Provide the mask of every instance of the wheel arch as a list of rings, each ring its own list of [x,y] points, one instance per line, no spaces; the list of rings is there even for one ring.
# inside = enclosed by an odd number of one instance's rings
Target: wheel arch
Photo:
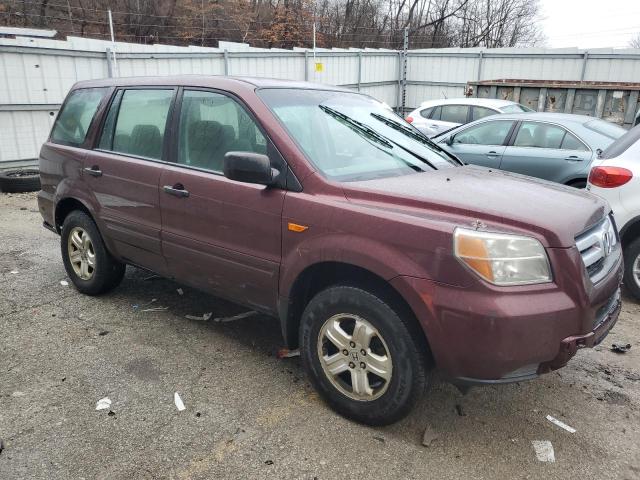
[[[631,242],[635,239],[640,237],[640,216],[636,216],[626,223],[622,228],[619,233],[620,239],[623,247]]]
[[[55,226],[56,230],[61,233],[63,223],[65,218],[74,210],[81,210],[91,217],[95,221],[94,216],[88,207],[81,201],[73,197],[67,197],[59,200],[56,204],[54,216]]]
[[[413,337],[418,340],[422,351],[426,352],[426,360],[433,363],[433,358],[427,337],[408,301],[402,295],[391,283],[378,274],[366,268],[354,264],[338,261],[324,261],[310,264],[300,272],[293,282],[286,298],[281,296],[279,308],[282,332],[286,343],[289,348],[297,348],[299,344],[299,334],[301,317],[305,307],[314,296],[321,291],[333,285],[347,285],[359,287],[379,296],[393,307],[398,313],[406,318]]]

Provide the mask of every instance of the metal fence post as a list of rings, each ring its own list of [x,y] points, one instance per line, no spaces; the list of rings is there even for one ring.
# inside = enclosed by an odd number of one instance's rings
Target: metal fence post
[[[357,91],[359,92],[361,88],[362,74],[362,51],[358,51],[358,60],[357,81]]]
[[[107,47],[105,51],[106,52],[107,68],[108,77],[113,79],[114,75],[113,60],[112,51],[110,47]]]
[[[581,75],[580,80],[581,82],[585,81],[585,79],[589,54],[588,50],[586,51],[585,51],[583,55],[583,59]]]
[[[409,30],[406,26],[403,33],[403,41],[402,64],[402,84],[401,107],[401,114],[404,118],[404,114],[406,102],[407,69],[408,49],[409,43]]]
[[[483,58],[483,51],[480,51],[479,54],[478,61],[477,76],[477,80],[478,82],[481,81],[482,70]]]
[[[225,49],[223,53],[224,57],[224,73],[225,75],[229,75],[230,74],[229,55],[227,49]]]
[[[308,51],[309,50],[305,49],[304,54],[304,75],[305,81],[309,81],[309,75],[308,56]]]

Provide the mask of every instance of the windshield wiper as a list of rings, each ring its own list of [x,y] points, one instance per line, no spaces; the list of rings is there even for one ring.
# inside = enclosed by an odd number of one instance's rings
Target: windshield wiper
[[[323,105],[319,105],[319,108],[324,112],[332,116],[345,122],[350,126],[365,134],[374,141],[381,144],[390,149],[394,146],[386,139],[374,130],[342,113]]]
[[[388,126],[407,135],[413,139],[430,147],[446,155],[462,165],[464,165],[461,161],[442,148],[421,132],[411,127],[406,126],[401,123],[379,114],[375,113],[370,113],[374,118],[384,123]]]

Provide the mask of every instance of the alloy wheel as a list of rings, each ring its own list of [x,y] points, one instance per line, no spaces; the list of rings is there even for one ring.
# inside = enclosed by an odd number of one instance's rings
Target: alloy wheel
[[[68,252],[69,260],[75,274],[82,280],[90,280],[93,276],[95,272],[96,258],[94,247],[91,239],[87,231],[80,227],[74,227],[71,231],[68,237]]]
[[[380,333],[370,322],[356,315],[342,313],[330,317],[321,327],[318,339],[318,354],[320,363],[327,378],[335,388],[348,397],[356,400],[365,401],[375,400],[384,394],[389,386],[392,374],[392,359],[386,343]]]

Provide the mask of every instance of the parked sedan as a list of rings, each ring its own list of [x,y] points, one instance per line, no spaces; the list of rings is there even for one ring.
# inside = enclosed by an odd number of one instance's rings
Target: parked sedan
[[[512,101],[496,99],[480,98],[455,98],[453,99],[442,99],[423,102],[419,108],[413,111],[406,117],[406,121],[410,123],[423,133],[430,137],[455,127],[489,116],[497,114],[508,114],[534,111],[527,107]]]
[[[448,151],[467,163],[505,170],[548,180],[584,189],[592,161],[597,158],[598,152],[608,147],[612,142],[626,133],[625,129],[609,122],[591,117],[568,114],[534,112],[509,115],[496,115],[444,132],[433,139]]]

